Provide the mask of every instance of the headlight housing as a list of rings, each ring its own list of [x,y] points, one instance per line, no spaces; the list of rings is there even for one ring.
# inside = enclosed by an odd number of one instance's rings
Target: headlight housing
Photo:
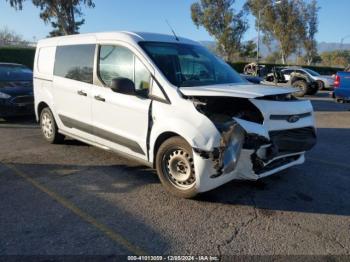
[[[11,98],[11,96],[5,93],[0,92],[0,99],[6,99]]]

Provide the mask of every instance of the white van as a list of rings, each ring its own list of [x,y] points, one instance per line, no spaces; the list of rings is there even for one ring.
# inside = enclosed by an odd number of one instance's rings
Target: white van
[[[34,76],[35,110],[45,139],[51,143],[59,143],[67,136],[104,149],[117,152],[140,161],[156,169],[162,183],[167,190],[178,196],[188,198],[217,187],[234,179],[256,180],[304,162],[304,154],[316,144],[316,135],[312,105],[309,101],[296,99],[292,94],[296,89],[269,87],[250,84],[228,65],[212,54],[199,43],[183,38],[152,33],[111,32],[51,38],[39,41],[35,57]]]

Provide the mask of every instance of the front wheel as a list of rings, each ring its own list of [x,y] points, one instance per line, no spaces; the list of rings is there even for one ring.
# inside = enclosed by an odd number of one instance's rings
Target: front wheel
[[[47,141],[52,144],[57,144],[63,142],[64,138],[64,136],[58,132],[58,128],[53,115],[50,109],[49,108],[45,108],[41,111],[40,118],[40,124],[42,133],[46,141]]]
[[[186,141],[180,137],[172,137],[164,142],[160,147],[157,153],[156,158],[156,167],[159,178],[162,184],[167,191],[178,197],[185,198],[192,198],[198,194],[195,186],[196,182],[192,149],[190,145]]]

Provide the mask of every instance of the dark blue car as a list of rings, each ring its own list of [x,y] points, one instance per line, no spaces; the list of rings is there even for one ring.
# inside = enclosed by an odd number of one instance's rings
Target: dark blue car
[[[5,63],[0,63],[0,118],[10,119],[14,117],[34,115],[34,107],[33,84],[33,75],[31,70],[27,67],[19,64]]]

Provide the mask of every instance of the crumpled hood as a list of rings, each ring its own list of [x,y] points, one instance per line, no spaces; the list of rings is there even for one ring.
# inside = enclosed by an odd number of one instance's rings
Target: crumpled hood
[[[293,93],[298,90],[294,88],[285,88],[270,86],[259,85],[249,84],[224,84],[222,85],[203,86],[189,87],[180,87],[179,89],[184,95],[189,96],[212,96],[229,97],[250,98],[254,98],[272,95],[286,94]]]

